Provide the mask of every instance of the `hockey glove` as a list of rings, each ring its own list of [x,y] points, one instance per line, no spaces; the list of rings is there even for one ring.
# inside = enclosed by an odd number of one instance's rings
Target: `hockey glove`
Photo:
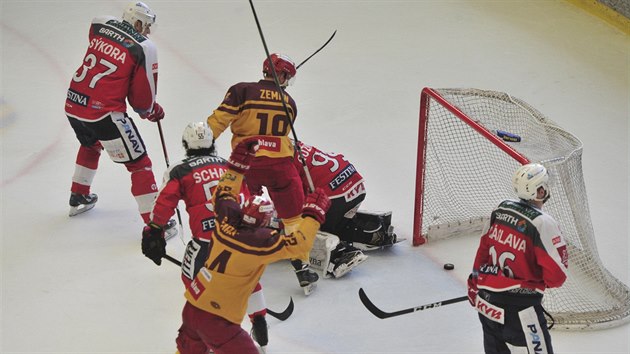
[[[329,197],[325,193],[325,191],[321,188],[317,188],[313,193],[309,194],[306,198],[302,213],[304,217],[308,216],[313,218],[318,221],[320,225],[324,223],[325,219],[325,215],[329,208],[331,203]]]
[[[142,233],[143,237],[141,246],[143,254],[150,259],[157,265],[161,265],[161,258],[166,255],[166,242],[164,238],[164,229],[158,225],[153,223],[149,223],[151,224],[145,226]]]
[[[156,101],[153,106],[153,108],[151,112],[145,113],[140,115],[141,118],[146,119],[152,122],[156,122],[164,118],[165,114],[163,109]]]
[[[471,305],[471,306],[476,307],[476,298],[478,293],[477,282],[477,278],[476,274],[471,273],[468,278],[467,284],[468,286],[468,300]]]
[[[255,156],[256,152],[258,149],[258,138],[251,137],[241,141],[234,149],[231,154],[228,163],[229,167],[236,172],[244,174],[249,170],[251,161]]]

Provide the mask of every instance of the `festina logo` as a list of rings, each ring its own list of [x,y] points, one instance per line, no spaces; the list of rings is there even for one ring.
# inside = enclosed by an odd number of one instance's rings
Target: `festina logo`
[[[89,100],[89,96],[86,96],[75,91],[70,89],[68,89],[67,94],[67,99],[73,102],[82,106],[86,107]]]

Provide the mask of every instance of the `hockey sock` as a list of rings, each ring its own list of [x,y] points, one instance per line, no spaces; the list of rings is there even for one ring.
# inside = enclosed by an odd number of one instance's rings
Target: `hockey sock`
[[[250,296],[248,300],[247,312],[249,316],[250,320],[253,320],[255,316],[259,315],[266,316],[266,303],[262,287],[260,283],[258,283]]]
[[[156,198],[158,188],[152,170],[152,164],[147,154],[140,159],[134,162],[129,163],[125,163],[126,168],[131,174],[131,193],[135,198],[138,205],[138,209],[145,223],[150,222],[150,214],[155,197]]]
[[[88,147],[81,145],[78,151],[75,164],[75,171],[72,178],[71,192],[85,195],[90,193],[90,188],[98,167],[98,164],[102,149],[100,142]]]

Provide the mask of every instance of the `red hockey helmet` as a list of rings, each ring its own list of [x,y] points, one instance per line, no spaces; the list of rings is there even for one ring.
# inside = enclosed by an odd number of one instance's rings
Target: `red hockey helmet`
[[[270,55],[270,57],[277,75],[283,72],[289,75],[288,80],[296,75],[296,69],[295,64],[292,59],[285,55],[275,53]],[[270,75],[272,74],[272,71],[268,57],[263,63],[263,73]]]
[[[253,195],[246,200],[242,208],[243,216],[242,220],[244,224],[254,227],[265,227],[269,225],[274,209],[272,203],[261,196]]]

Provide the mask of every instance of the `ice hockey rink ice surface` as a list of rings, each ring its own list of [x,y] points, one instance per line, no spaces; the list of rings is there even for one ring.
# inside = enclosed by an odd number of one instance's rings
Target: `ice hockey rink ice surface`
[[[411,238],[419,98],[422,87],[470,87],[507,92],[527,102],[577,136],[584,143],[583,170],[599,255],[612,274],[628,285],[628,148],[630,105],[630,36],[565,1],[266,1],[254,1],[270,51],[289,54],[299,64],[338,29],[335,39],[300,69],[290,93],[297,101],[299,112],[295,126],[299,139],[325,150],[343,152],[366,178],[368,194],[362,209],[391,211],[398,236]],[[4,1],[0,4],[2,129],[1,302],[0,353],[173,353],[184,299],[178,268],[166,261],[158,268],[140,253],[141,223],[131,193],[128,171],[103,156],[92,188],[100,197],[94,210],[71,219],[67,217],[70,181],[78,144],[62,110],[67,86],[85,51],[90,20],[97,15],[119,15],[125,2],[113,1]],[[376,304],[388,312],[463,295],[477,241],[474,237],[413,248],[409,241],[370,255],[367,261],[341,280],[322,279],[313,295],[305,299],[287,262],[270,265],[262,280],[269,309],[282,310],[293,296],[296,312],[284,323],[269,317],[270,353],[482,353],[482,332],[475,311],[465,302],[384,320],[374,317],[361,304],[356,291],[362,286]],[[181,133],[187,122],[204,120],[220,102],[230,84],[260,79],[264,51],[248,1],[169,1],[147,1],[159,18],[152,37],[158,46],[160,69],[158,101],[166,111],[163,127],[171,164],[182,157]],[[610,329],[585,332],[551,332],[557,353],[630,353],[629,324]],[[166,168],[156,125],[136,118],[153,163],[159,180]],[[178,259],[184,253],[181,239],[169,240],[167,252]],[[228,157],[230,132],[218,139],[219,154]],[[454,263],[454,271],[444,271],[443,263]]]

